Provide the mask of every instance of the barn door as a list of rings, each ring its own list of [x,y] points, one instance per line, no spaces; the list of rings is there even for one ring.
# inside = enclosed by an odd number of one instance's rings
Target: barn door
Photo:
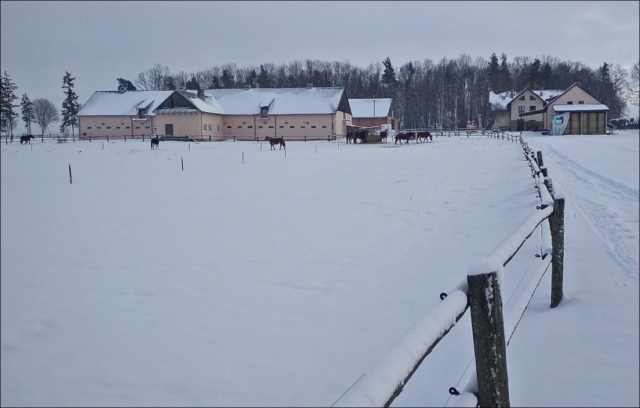
[[[579,120],[580,114],[578,113],[571,113],[570,118],[570,134],[575,135],[580,134],[580,124]]]
[[[168,136],[173,136],[173,124],[165,124],[165,135]]]

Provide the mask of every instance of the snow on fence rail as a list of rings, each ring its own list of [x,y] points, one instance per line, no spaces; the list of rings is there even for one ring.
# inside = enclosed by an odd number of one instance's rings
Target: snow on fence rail
[[[506,368],[506,348],[536,289],[551,264],[552,271],[551,308],[556,307],[562,298],[562,284],[564,249],[564,198],[554,191],[543,165],[541,151],[536,157],[521,137],[507,134],[507,139],[512,141],[519,140],[526,158],[529,162],[541,203],[532,214],[487,257],[471,263],[466,275],[449,294],[441,293],[441,303],[412,329],[404,335],[394,348],[377,362],[372,369],[357,380],[332,406],[350,406],[389,407],[426,357],[464,314],[470,308],[471,314],[476,369],[461,394],[452,386],[449,393],[458,396],[455,406],[509,406],[508,378]],[[522,295],[510,308],[503,320],[502,301],[500,291],[503,269],[539,226],[551,231],[551,243],[546,238],[550,234],[543,234],[542,262],[530,280]],[[544,188],[539,183],[544,176]]]

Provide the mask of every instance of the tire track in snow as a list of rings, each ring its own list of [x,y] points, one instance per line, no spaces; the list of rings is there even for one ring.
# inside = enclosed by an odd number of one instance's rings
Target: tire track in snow
[[[544,151],[551,159],[557,169],[561,170],[560,174],[566,175],[571,180],[563,180],[559,187],[578,209],[604,242],[612,258],[617,261],[630,276],[637,278],[640,265],[637,251],[638,245],[638,237],[632,232],[638,229],[639,218],[637,213],[640,191],[589,169],[563,155],[548,144],[544,144]],[[559,181],[563,176],[558,177],[558,173],[551,170],[550,177]]]

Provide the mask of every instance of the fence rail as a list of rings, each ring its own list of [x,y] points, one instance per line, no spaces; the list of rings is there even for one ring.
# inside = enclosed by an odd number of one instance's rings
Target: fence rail
[[[529,162],[540,202],[535,211],[487,257],[470,264],[466,277],[462,278],[449,294],[442,293],[440,302],[435,309],[406,334],[402,338],[391,351],[382,358],[331,406],[351,406],[388,407],[399,394],[423,361],[463,315],[467,309],[471,310],[472,329],[476,367],[462,393],[451,387],[450,392],[458,397],[455,406],[510,406],[506,358],[506,348],[544,275],[551,265],[552,271],[551,308],[556,307],[562,298],[564,243],[564,199],[553,190],[551,182],[543,165],[541,152],[537,152],[537,157],[521,137],[507,133],[507,140],[520,142],[525,157]],[[521,296],[503,316],[499,274],[538,227],[549,230],[552,242],[543,244],[540,263]],[[496,132],[487,136],[498,138]]]

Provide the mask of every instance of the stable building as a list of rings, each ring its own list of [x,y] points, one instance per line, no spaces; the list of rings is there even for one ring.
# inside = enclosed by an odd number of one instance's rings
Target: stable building
[[[206,141],[231,139],[246,140],[263,139],[267,136],[296,140],[334,138],[346,135],[346,126],[351,124],[351,110],[344,88],[334,87],[329,88],[308,86],[307,88],[263,88],[157,91],[96,91],[82,107],[78,114],[81,138],[142,138],[155,134],[165,137],[184,138]]]
[[[373,98],[369,99],[349,99],[349,103],[352,111],[352,123],[354,126],[367,127],[373,127],[385,125],[389,125],[394,131],[398,132],[398,120],[393,117],[393,112],[391,108],[393,100],[392,98]]]
[[[565,91],[549,100],[542,109],[527,112],[519,113],[520,118],[524,121],[529,117],[542,115],[543,130],[549,132],[552,128],[552,122],[554,118],[562,116],[568,119],[563,134],[606,134],[606,129],[609,108],[582,88],[577,82]]]

